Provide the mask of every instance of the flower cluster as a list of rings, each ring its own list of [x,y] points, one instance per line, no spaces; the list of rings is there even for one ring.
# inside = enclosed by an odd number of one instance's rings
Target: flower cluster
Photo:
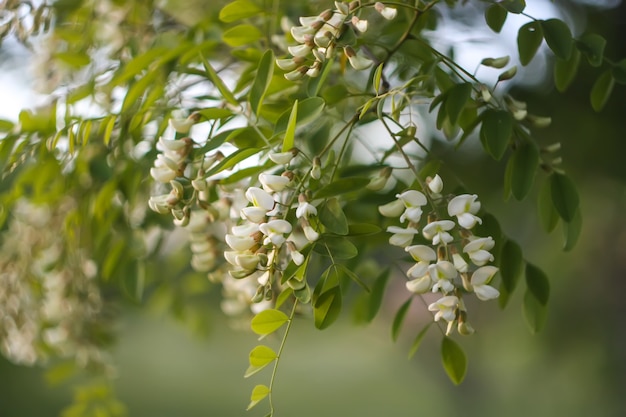
[[[415,262],[406,272],[408,279],[406,286],[409,291],[418,294],[423,294],[429,292],[442,294],[441,298],[428,306],[429,310],[435,313],[435,321],[442,319],[448,322],[447,334],[451,332],[455,324],[460,334],[469,334],[474,331],[467,322],[467,312],[462,296],[467,293],[474,293],[479,300],[488,300],[497,298],[499,294],[498,290],[488,284],[499,270],[495,266],[486,265],[495,259],[489,251],[494,247],[495,243],[492,237],[477,237],[470,230],[483,221],[478,215],[481,206],[476,195],[441,196],[444,184],[438,175],[428,181],[428,185],[424,191],[428,195],[416,190],[409,190],[397,195],[397,199],[378,208],[384,217],[398,218],[401,223],[406,223],[405,227],[389,226],[387,231],[393,234],[389,240],[390,244],[403,247]],[[434,208],[447,203],[447,212],[449,218],[440,218],[435,214],[430,215],[421,229],[421,235],[428,244],[412,244],[420,232],[423,210],[430,200]]]
[[[361,50],[355,50],[354,46],[341,42],[342,35],[349,26],[357,33],[365,33],[368,28],[368,21],[357,16],[362,7],[359,0],[346,3],[336,1],[334,10],[328,9],[316,16],[299,17],[301,26],[290,27],[290,32],[293,38],[298,44],[286,48],[293,58],[277,59],[277,65],[287,72],[284,77],[291,81],[298,80],[306,76],[317,77],[320,73],[323,63],[335,55],[337,49],[341,48],[350,65],[357,70],[362,70],[371,67],[374,61]],[[384,18],[390,20],[394,18],[397,12],[395,8],[385,6],[383,3],[377,2],[374,7]]]

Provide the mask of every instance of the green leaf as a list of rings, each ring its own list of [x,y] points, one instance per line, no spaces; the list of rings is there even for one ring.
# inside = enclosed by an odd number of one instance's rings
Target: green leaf
[[[115,115],[111,115],[109,116],[108,117],[108,121],[106,122],[106,126],[104,132],[103,139],[103,143],[107,146],[110,144],[112,132],[115,125],[116,120],[116,116]]]
[[[373,80],[373,86],[375,91],[377,95],[380,94],[380,90],[381,84],[382,74],[384,67],[384,62],[380,64],[379,64],[374,73]]]
[[[283,141],[282,151],[286,152],[294,147],[295,135],[295,131],[297,122],[298,108],[298,100],[295,101],[291,110],[285,134]]]
[[[446,336],[443,337],[441,348],[441,356],[444,369],[452,382],[457,385],[463,381],[467,370],[467,359],[465,354],[459,345],[450,338]]]
[[[349,225],[348,236],[364,236],[373,235],[381,232],[382,228],[374,224],[366,223],[356,223]]]
[[[205,120],[213,120],[225,118],[233,116],[233,112],[229,109],[225,108],[207,108],[197,111]]]
[[[399,333],[405,318],[411,304],[413,300],[413,296],[404,302],[398,310],[396,314],[392,323],[391,333],[392,339],[394,342],[398,340]]]
[[[322,330],[330,326],[338,318],[341,311],[342,303],[342,298],[340,286],[336,286],[319,295],[315,301],[313,306],[314,308],[314,322],[316,328]]]
[[[619,61],[614,67],[613,65],[612,71],[613,77],[617,83],[622,84],[626,84],[626,58]]]
[[[366,178],[354,177],[347,178],[339,179],[319,189],[314,195],[314,199],[326,198],[338,195],[344,195],[350,192],[362,190],[369,182],[370,180]]]
[[[593,109],[597,112],[601,111],[607,102],[612,92],[615,82],[611,70],[607,70],[598,77],[592,88],[590,97],[592,106]]]
[[[262,37],[262,34],[257,27],[249,24],[242,24],[233,27],[225,31],[222,36],[223,41],[227,44],[232,47],[236,47],[254,43]]]
[[[522,65],[526,66],[532,60],[543,40],[543,32],[541,24],[537,21],[532,21],[522,26],[519,30],[517,39],[520,61]]]
[[[275,58],[272,50],[268,49],[264,54],[260,61],[255,78],[251,87],[249,95],[249,99],[252,110],[258,117],[267,90],[270,84],[273,75]]]
[[[555,61],[554,72],[555,86],[559,92],[564,92],[569,86],[574,79],[579,66],[581,54],[578,49],[574,49],[569,59],[568,60],[564,60],[557,57]]]
[[[523,261],[523,255],[520,247],[514,240],[507,240],[504,244],[501,251],[499,259],[499,267],[503,286],[510,295],[513,292],[519,280],[522,271]]]
[[[273,309],[270,309],[262,311],[252,318],[251,323],[251,327],[254,332],[260,335],[265,335],[270,334],[279,329],[283,325],[289,321],[288,315],[279,310]]]
[[[295,122],[295,127],[300,128],[311,122],[318,120],[325,106],[325,101],[320,97],[311,97],[298,102],[298,109]],[[291,120],[291,116],[293,109],[287,109],[280,117],[276,123],[274,133],[278,134],[287,130]]]
[[[538,211],[541,224],[544,230],[548,233],[554,229],[558,223],[559,215],[554,206],[552,199],[550,181],[545,181],[540,189],[538,197]]]
[[[491,4],[485,11],[485,18],[487,25],[495,32],[499,34],[506,20],[508,14],[506,9],[497,4]]]
[[[319,240],[313,248],[314,251],[324,256],[331,256],[335,259],[350,259],[356,257],[358,254],[358,250],[354,244],[344,237],[339,237],[325,236]]]
[[[258,7],[255,3],[247,0],[238,0],[227,4],[220,10],[219,15],[219,19],[223,22],[227,23],[231,23],[240,20],[251,17],[261,13],[262,9]]]
[[[412,344],[408,354],[408,359],[411,359],[415,354],[419,348],[423,339],[433,323],[434,322],[430,322],[418,333]]]
[[[252,349],[249,355],[249,361],[250,365],[243,376],[246,378],[257,373],[275,360],[278,356],[275,351],[271,348],[267,346],[263,345],[259,345]]]
[[[204,67],[208,77],[215,86],[226,101],[234,106],[239,107],[239,103],[233,94],[226,86],[215,70],[204,56],[200,54]]]
[[[381,306],[385,290],[390,274],[390,269],[386,267],[376,278],[372,287],[372,289],[368,298],[367,309],[364,317],[367,322],[371,322],[377,314]]]
[[[509,55],[497,58],[484,58],[481,62],[480,64],[486,66],[493,68],[500,69],[505,67],[509,63],[510,59]]]
[[[481,140],[486,151],[496,160],[500,160],[504,154],[508,146],[513,130],[513,119],[510,113],[506,111],[489,109],[482,113],[482,124],[480,132]]]
[[[550,175],[550,184],[552,201],[556,210],[562,219],[567,222],[571,222],[579,206],[579,197],[575,185],[566,175],[555,172]]]
[[[570,58],[574,44],[571,32],[568,26],[562,20],[553,18],[551,19],[541,21],[541,25],[543,29],[545,39],[547,44],[557,57],[566,60]]]
[[[550,290],[549,280],[543,271],[539,268],[527,262],[525,272],[527,289],[536,299],[539,303],[545,306],[548,302]]]
[[[266,397],[270,394],[270,390],[266,385],[259,384],[254,387],[250,398],[250,402],[246,410],[250,410]]]
[[[11,130],[14,126],[14,123],[8,120],[2,119],[0,119],[0,132],[7,132]]]
[[[515,14],[519,14],[522,13],[526,6],[526,4],[525,0],[502,0],[498,2],[498,3],[508,11]]]
[[[74,68],[79,68],[87,65],[91,62],[91,58],[87,54],[79,52],[59,52],[54,54],[55,58]]]
[[[582,217],[579,210],[577,210],[571,222],[563,222],[564,246],[563,250],[568,251],[574,248],[580,236],[582,229]]]
[[[472,90],[472,83],[462,83],[456,85],[448,90],[445,102],[445,110],[451,125],[456,125],[459,117],[467,102],[470,98]]]
[[[210,169],[206,174],[208,176],[214,175],[225,170],[233,167],[240,162],[259,152],[259,149],[253,148],[246,149],[239,149],[226,157],[221,161]]]
[[[545,305],[542,305],[530,291],[526,291],[524,295],[523,304],[523,314],[526,322],[529,327],[530,331],[534,334],[538,333],[543,327],[545,323],[547,314],[547,309]]]
[[[585,56],[592,67],[598,67],[602,65],[604,55],[604,51],[606,44],[606,40],[602,36],[592,33],[588,33],[582,35],[577,42],[577,47]]]
[[[532,187],[537,169],[539,165],[539,151],[533,142],[528,141],[523,143],[516,148],[509,161],[511,165],[511,190],[514,197],[518,200],[524,199]]]
[[[340,235],[344,235],[348,234],[349,228],[347,219],[337,198],[329,198],[319,211],[319,219],[328,232]]]

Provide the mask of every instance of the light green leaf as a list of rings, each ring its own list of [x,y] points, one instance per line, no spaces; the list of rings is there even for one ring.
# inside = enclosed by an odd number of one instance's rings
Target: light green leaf
[[[323,236],[313,248],[314,251],[324,256],[331,256],[335,259],[350,259],[356,257],[358,254],[358,250],[354,244],[344,237]]]
[[[246,378],[257,373],[263,369],[277,358],[277,355],[275,351],[269,347],[264,345],[259,345],[252,349],[249,355],[249,361],[250,365],[243,376]]]
[[[238,0],[227,4],[220,10],[219,15],[219,19],[223,22],[227,23],[231,23],[240,20],[251,17],[261,13],[262,9],[258,7],[255,3],[247,0]]]
[[[558,91],[563,92],[566,90],[574,79],[579,66],[581,54],[578,49],[574,49],[569,59],[568,60],[564,60],[557,57],[555,61],[554,72],[555,85]]]
[[[543,32],[541,24],[537,21],[532,21],[522,26],[519,30],[517,39],[520,61],[522,65],[526,66],[532,60],[543,40]]]
[[[106,147],[110,144],[112,132],[114,128],[116,120],[116,116],[114,115],[109,115],[106,123],[103,137],[103,141]]]
[[[265,335],[270,334],[279,329],[283,325],[289,321],[288,315],[279,310],[273,309],[270,309],[262,311],[252,318],[251,323],[251,327],[254,332],[260,335]]]
[[[506,20],[508,14],[506,9],[502,7],[497,4],[491,4],[485,11],[485,19],[488,26],[495,32],[499,34]]]
[[[377,95],[380,94],[380,90],[381,84],[382,74],[384,67],[384,62],[380,64],[379,64],[374,73],[373,80],[373,86],[375,91]]]
[[[577,210],[571,222],[563,222],[564,246],[563,250],[568,251],[574,248],[580,236],[582,229],[582,217],[579,210]]]
[[[601,66],[604,58],[604,51],[606,44],[606,40],[600,35],[592,33],[588,33],[582,35],[577,42],[578,49],[584,54],[590,64],[595,67]]]
[[[496,160],[500,160],[504,154],[509,144],[513,130],[513,119],[510,113],[506,111],[488,109],[482,114],[482,126],[480,132],[480,138],[486,151]]]
[[[11,130],[14,126],[14,123],[8,120],[2,119],[0,119],[0,132],[7,132]]]
[[[270,394],[270,390],[266,385],[259,384],[254,387],[250,399],[251,401],[248,406],[246,410],[250,410],[266,397]]]
[[[336,286],[319,295],[315,301],[313,306],[314,308],[314,319],[315,327],[322,330],[330,326],[338,318],[341,311],[342,303],[342,298],[340,286]]]
[[[226,108],[205,108],[197,111],[204,119],[209,120],[213,120],[220,119],[228,117],[233,116],[232,111]]]
[[[525,272],[527,288],[530,293],[534,296],[539,303],[546,306],[549,298],[550,288],[549,280],[543,271],[539,268],[527,262]]]
[[[55,58],[70,66],[74,68],[79,68],[87,65],[91,62],[91,58],[86,53],[76,52],[59,52],[54,54]]]
[[[420,346],[423,339],[433,323],[434,322],[430,322],[418,333],[413,342],[409,351],[408,355],[408,359],[411,359],[416,353]]]
[[[337,198],[329,198],[319,211],[319,219],[328,232],[340,235],[344,235],[348,234],[349,228],[347,219]]]
[[[551,195],[554,206],[562,219],[567,222],[570,222],[573,218],[579,206],[579,197],[575,186],[571,179],[565,175],[555,172],[551,174],[550,179]]]
[[[241,24],[224,31],[222,38],[225,43],[232,47],[236,47],[254,43],[262,37],[262,34],[257,27],[249,24]]]
[[[545,181],[540,189],[538,197],[538,211],[541,224],[544,230],[548,233],[554,230],[559,220],[559,215],[554,206],[552,199],[550,181]]]
[[[362,190],[369,182],[370,180],[366,178],[350,177],[339,179],[319,189],[314,195],[315,199],[332,197],[338,195],[344,195],[350,192]]]
[[[441,347],[441,356],[444,369],[452,382],[457,385],[463,381],[467,370],[467,358],[461,347],[454,341],[450,337],[444,336]]]
[[[530,190],[533,184],[535,175],[539,165],[539,151],[534,143],[529,141],[525,141],[516,148],[509,161],[512,167],[511,176],[511,190],[514,197],[518,200],[524,199]]]
[[[392,323],[391,334],[393,342],[397,341],[401,328],[407,313],[411,304],[413,300],[413,297],[411,297],[405,301],[398,310],[396,314]]]
[[[447,91],[447,94],[445,102],[445,110],[451,125],[456,125],[459,117],[467,102],[471,98],[472,87],[472,83],[462,83],[456,85]]]
[[[249,97],[250,104],[253,111],[257,116],[260,114],[264,97],[272,79],[274,69],[274,65],[275,58],[272,50],[270,49],[265,52],[259,63],[256,76],[250,90]]]
[[[289,118],[285,134],[283,141],[282,151],[286,152],[290,150],[294,147],[295,136],[295,132],[297,123],[298,109],[298,100],[295,100]]]
[[[570,58],[574,44],[571,32],[568,26],[562,20],[553,18],[551,19],[540,21],[543,29],[545,39],[547,44],[557,57],[566,60]]]
[[[538,333],[543,327],[545,323],[547,314],[547,309],[545,305],[542,305],[530,291],[526,291],[524,295],[523,304],[523,314],[526,322],[530,330],[533,334]]]
[[[592,88],[590,97],[592,106],[593,109],[597,112],[601,111],[606,104],[612,92],[615,82],[611,70],[607,70],[598,77]]]
[[[509,294],[513,292],[519,280],[522,271],[523,261],[523,255],[520,247],[514,240],[507,240],[503,245],[499,259],[499,267],[503,285]]]
[[[214,175],[225,170],[233,167],[240,162],[259,152],[259,149],[253,148],[246,149],[239,149],[226,157],[224,159],[207,171],[206,175],[209,176]]]
[[[298,110],[295,125],[297,128],[301,128],[307,124],[317,120],[321,114],[325,106],[325,101],[320,97],[311,97],[298,102]],[[274,133],[278,134],[285,131],[289,127],[292,109],[287,109],[280,117],[276,123]]]
[[[235,106],[239,107],[239,103],[233,94],[226,86],[215,70],[204,56],[200,54],[204,67],[208,77],[222,95],[225,100],[229,103]]]

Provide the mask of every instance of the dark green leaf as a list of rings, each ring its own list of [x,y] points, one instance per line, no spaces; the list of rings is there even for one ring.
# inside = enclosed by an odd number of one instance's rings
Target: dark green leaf
[[[510,113],[506,111],[496,110],[489,109],[482,113],[482,125],[480,133],[481,140],[486,151],[496,160],[500,160],[504,154],[509,144],[512,133],[513,123],[513,119]]]
[[[404,302],[398,310],[395,316],[392,324],[391,335],[394,342],[398,339],[399,333],[407,313],[411,304],[413,300],[413,296]]]
[[[573,49],[571,56],[568,60],[564,60],[557,57],[555,62],[554,73],[555,85],[558,91],[563,92],[565,91],[574,79],[578,69],[581,55],[578,49]]]
[[[611,70],[607,70],[598,77],[592,88],[590,97],[592,106],[593,109],[597,112],[601,111],[607,102],[612,92],[615,82]]]
[[[533,142],[524,142],[516,148],[509,161],[512,167],[511,178],[511,190],[514,197],[518,200],[522,200],[528,193],[533,185],[535,174],[539,165],[539,152],[536,146]]]
[[[622,84],[626,84],[626,59],[623,59],[615,65],[612,70],[613,77],[617,83]]]
[[[527,262],[525,272],[527,289],[537,300],[541,304],[545,306],[548,302],[550,290],[549,280],[543,271],[537,267]]]
[[[366,223],[358,223],[349,225],[348,236],[365,236],[380,233],[382,229],[378,226],[374,224]]]
[[[222,38],[225,43],[232,47],[236,47],[254,43],[262,37],[262,34],[257,27],[249,24],[241,24],[224,31]]]
[[[271,49],[268,49],[264,54],[260,61],[257,71],[257,73],[250,90],[249,97],[251,107],[254,113],[258,116],[267,90],[272,79],[274,67],[274,55]]]
[[[532,333],[538,333],[544,326],[547,314],[547,309],[545,305],[542,305],[530,291],[526,291],[524,295],[523,304],[523,315]]]
[[[239,107],[239,103],[231,91],[230,91],[206,58],[202,55],[200,55],[206,72],[208,77],[222,95],[225,100],[229,103],[235,106]]]
[[[238,0],[227,4],[220,10],[219,15],[220,20],[226,23],[231,23],[243,19],[254,16],[261,13],[263,11],[257,5],[250,1],[246,0]]]
[[[315,252],[325,256],[333,257],[335,259],[350,259],[358,255],[358,250],[355,245],[346,238],[340,237],[325,236],[319,240],[313,249]]]
[[[541,25],[543,29],[545,39],[547,44],[557,57],[566,60],[570,58],[574,44],[574,41],[570,30],[566,23],[561,20],[555,18],[541,21]]]
[[[344,235],[348,234],[349,228],[347,219],[337,198],[329,198],[319,211],[319,219],[328,232],[340,235]]]
[[[314,195],[314,199],[326,198],[338,195],[342,195],[351,192],[361,190],[368,184],[370,180],[366,178],[352,177],[335,180],[336,181],[325,186],[318,190]]]
[[[547,233],[552,232],[558,223],[559,215],[553,203],[552,198],[550,181],[545,181],[540,190],[538,197],[538,209],[540,221],[543,228]]]
[[[224,108],[205,108],[196,112],[201,115],[207,120],[212,120],[224,118],[232,116],[233,114],[231,110]]]
[[[472,90],[472,83],[460,83],[448,90],[445,104],[445,108],[449,121],[452,125],[456,125],[459,116],[470,98]]]
[[[519,14],[522,13],[526,6],[526,4],[525,0],[502,0],[498,2],[498,3],[508,11],[515,14]]]
[[[508,14],[506,9],[502,7],[497,4],[492,4],[486,9],[485,14],[485,19],[489,27],[496,33],[500,33]]]
[[[514,240],[507,240],[504,244],[501,251],[499,259],[499,267],[503,285],[509,294],[513,292],[516,286],[522,271],[523,261],[523,255],[520,247]]]
[[[575,185],[566,175],[555,172],[551,174],[550,179],[551,195],[554,206],[562,219],[567,222],[571,222],[579,206],[579,197]]]
[[[441,354],[443,366],[448,376],[453,383],[457,385],[463,381],[467,370],[467,359],[465,354],[459,345],[450,338],[446,336],[443,337],[441,348]]]
[[[577,210],[571,222],[563,223],[564,243],[564,250],[568,251],[574,248],[580,236],[582,229],[582,217],[579,210]]]
[[[408,358],[411,359],[415,354],[419,348],[423,339],[425,336],[427,332],[433,323],[434,322],[430,322],[418,333],[412,344],[408,354]]]
[[[367,307],[364,318],[367,322],[371,322],[377,314],[381,306],[387,282],[390,275],[390,271],[388,267],[377,276],[377,277],[372,287],[372,289],[368,298]]]
[[[295,126],[299,128],[318,119],[324,108],[326,102],[320,97],[311,97],[298,102],[298,108],[297,117],[295,121]],[[290,117],[292,113],[292,109],[287,109],[280,117],[276,123],[274,134],[278,134],[287,130],[290,123]]]
[[[602,36],[592,33],[588,33],[581,36],[578,40],[577,44],[578,48],[585,56],[590,64],[595,67],[601,66],[604,58],[604,51],[606,44],[606,40]]]
[[[517,39],[520,61],[522,65],[526,66],[532,60],[543,40],[543,32],[541,24],[537,21],[532,21],[522,26],[519,30]]]
[[[277,330],[282,326],[289,321],[288,315],[279,310],[273,309],[270,309],[262,311],[252,318],[251,323],[251,327],[254,332],[260,335],[265,335],[270,334]]]
[[[315,327],[321,330],[327,328],[338,318],[341,311],[342,299],[341,290],[339,286],[335,286],[319,295],[315,301],[314,306],[314,317]]]

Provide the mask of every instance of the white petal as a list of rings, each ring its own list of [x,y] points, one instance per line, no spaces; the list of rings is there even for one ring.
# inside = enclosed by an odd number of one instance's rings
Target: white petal
[[[488,285],[479,285],[474,287],[474,291],[476,295],[480,300],[485,301],[498,298],[500,294],[498,290]]]
[[[424,194],[416,190],[409,190],[397,195],[396,197],[403,201],[406,207],[418,207],[423,206],[427,204],[427,200]]]
[[[404,249],[410,253],[414,260],[418,262],[425,261],[433,261],[437,259],[436,253],[431,247],[424,245],[413,245]]]
[[[405,209],[404,202],[398,199],[391,202],[378,207],[379,213],[385,217],[398,217],[402,214]]]
[[[428,271],[428,266],[430,265],[426,262],[418,262],[410,268],[409,269],[406,273],[408,277],[413,279],[418,278],[425,276]]]
[[[275,203],[274,198],[267,192],[257,187],[250,187],[245,194],[247,200],[255,206],[264,208],[269,211],[274,207]]]
[[[267,215],[268,211],[260,207],[251,206],[240,209],[240,213],[241,217],[251,222],[256,223],[260,223],[264,221]]]
[[[406,282],[406,288],[410,291],[417,294],[421,294],[429,291],[431,286],[431,282],[430,277],[424,275],[423,277]]]
[[[443,188],[443,182],[440,176],[437,174],[428,184],[429,189],[435,194],[440,194]]]
[[[479,268],[472,274],[471,281],[472,286],[478,286],[488,284],[493,277],[498,271],[498,268],[493,266],[485,266],[480,268]]]

